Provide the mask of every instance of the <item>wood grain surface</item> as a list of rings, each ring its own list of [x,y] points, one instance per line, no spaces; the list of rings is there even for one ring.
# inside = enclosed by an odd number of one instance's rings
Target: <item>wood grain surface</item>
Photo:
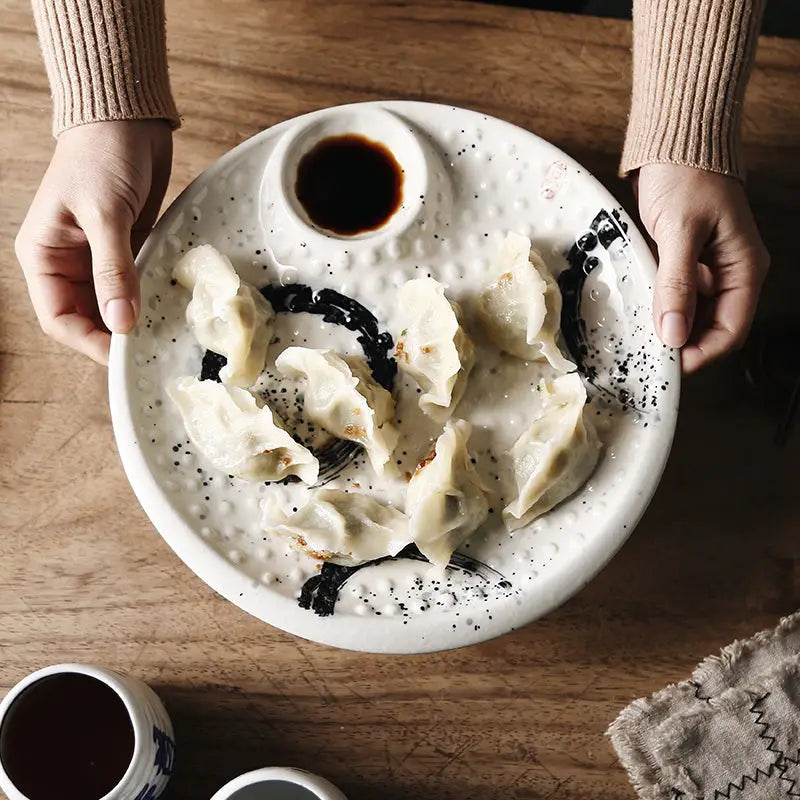
[[[174,556],[143,515],[124,477],[110,430],[104,370],[44,337],[35,322],[13,251],[13,238],[51,154],[48,90],[26,1],[0,1],[0,694],[35,667],[62,661],[92,662],[143,677],[162,694],[177,726],[178,760],[170,797],[204,798],[241,771],[272,764],[299,765],[326,775],[355,800],[557,798],[565,800],[615,800],[634,796],[602,732],[626,702],[686,676],[698,660],[732,640],[765,627],[800,606],[800,433],[782,450],[771,445],[775,420],[748,390],[736,359],[686,381],[675,447],[657,497],[628,543],[603,573],[561,609],[525,630],[463,651],[415,657],[380,657],[337,651],[298,639],[266,626],[215,595]],[[168,200],[227,149],[277,121],[326,105],[383,98],[414,98],[462,105],[507,118],[549,139],[581,161],[632,209],[630,188],[615,178],[630,85],[630,23],[453,1],[168,0],[172,82],[183,116]],[[774,263],[760,315],[797,314],[800,268],[795,244],[800,234],[800,42],[763,38],[744,113],[751,196]]]

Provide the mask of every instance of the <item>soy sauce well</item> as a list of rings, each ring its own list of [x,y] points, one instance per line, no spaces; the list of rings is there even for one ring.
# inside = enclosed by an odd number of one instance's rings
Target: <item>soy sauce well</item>
[[[375,230],[384,225],[402,204],[403,170],[391,151],[383,145],[360,135],[347,134],[322,139],[299,160],[295,190],[297,198],[314,225],[340,235],[355,235]]]

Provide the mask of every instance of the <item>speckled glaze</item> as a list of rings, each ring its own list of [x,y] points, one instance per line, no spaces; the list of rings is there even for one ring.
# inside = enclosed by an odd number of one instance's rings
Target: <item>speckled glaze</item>
[[[527,623],[558,606],[596,574],[627,538],[654,493],[668,454],[676,422],[680,374],[677,356],[657,342],[650,311],[655,264],[641,236],[607,191],[578,164],[544,140],[509,124],[462,108],[407,102],[389,102],[328,109],[265,130],[227,154],[196,180],[165,213],[140,254],[143,312],[139,327],[128,337],[113,336],[109,376],[112,416],[119,449],[129,479],[148,516],[180,557],[206,582],[237,605],[269,623],[314,641],[366,651],[412,653],[457,647],[491,638]],[[228,255],[243,278],[257,286],[306,284],[315,292],[329,288],[363,304],[383,329],[390,325],[396,288],[411,278],[431,275],[446,284],[448,296],[464,307],[465,325],[477,348],[477,364],[457,414],[475,426],[470,445],[478,469],[492,488],[490,519],[464,546],[444,574],[434,572],[413,553],[356,569],[323,567],[261,530],[259,503],[267,492],[279,492],[287,507],[303,502],[306,486],[251,484],[214,471],[191,446],[164,390],[165,381],[184,374],[199,375],[204,354],[184,322],[188,294],[171,282],[171,268],[182,252],[199,243],[210,243]],[[503,527],[500,511],[513,495],[513,479],[504,455],[538,408],[536,384],[551,368],[503,356],[484,337],[473,311],[478,292],[494,278],[489,263],[509,229],[529,236],[558,277],[565,297],[561,329],[571,357],[580,367],[590,391],[589,413],[604,445],[597,470],[582,490],[548,514],[510,536]],[[354,241],[332,238],[306,227],[299,214],[287,212],[268,176],[283,174],[269,158],[339,115],[350,116],[381,140],[381,109],[401,122],[418,143],[422,158],[410,146],[414,183],[425,191],[403,200],[414,206],[413,219]],[[360,453],[327,485],[364,491],[402,507],[406,472],[412,469],[441,429],[418,412],[416,386],[401,374],[395,380],[398,424],[403,437],[395,455],[398,475],[377,480]],[[259,389],[293,425],[297,422],[297,388],[274,374],[274,356],[292,343],[361,353],[354,331],[306,313],[280,313]]]

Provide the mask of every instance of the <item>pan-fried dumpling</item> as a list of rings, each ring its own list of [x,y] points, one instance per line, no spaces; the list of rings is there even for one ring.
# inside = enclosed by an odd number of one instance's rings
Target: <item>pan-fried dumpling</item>
[[[307,504],[294,513],[286,514],[274,493],[262,501],[263,516],[262,525],[266,531],[284,537],[295,547],[313,558],[353,566],[387,556],[394,556],[410,542],[407,517],[394,507],[385,505],[366,495],[339,490],[321,489],[313,492]]]
[[[440,283],[430,277],[408,281],[399,290],[396,304],[398,309],[393,322],[392,330],[396,343],[395,357],[401,370],[408,373],[419,385],[424,392],[419,399],[419,405],[423,412],[439,422],[443,422],[451,416],[463,395],[475,358],[474,346],[460,324],[461,312],[459,305],[448,300]]]
[[[294,474],[310,486],[318,480],[319,461],[308,449],[294,440],[268,406],[259,407],[254,396],[244,389],[208,380],[200,381],[193,377],[183,377],[167,386],[167,392],[182,416],[187,435],[197,448],[216,468],[229,474],[256,481],[279,481]]]
[[[406,508],[411,536],[421,552],[435,565],[444,568],[456,548],[478,529],[488,515],[487,493],[472,463],[467,444],[472,428],[465,420],[452,420],[447,422],[432,451],[418,466],[408,485]]]
[[[184,287],[192,291],[192,298],[186,310],[186,318],[197,340],[203,347],[226,357],[228,363],[219,371],[222,382],[244,387],[252,386],[264,368],[267,348],[271,337],[274,312],[270,304],[255,288],[240,280],[229,259],[209,244],[193,248],[184,255],[173,270],[173,277]]]
[[[330,350],[318,350],[300,347],[289,347],[276,359],[276,367],[285,377],[306,378],[304,408],[307,416],[335,437],[359,443],[363,446],[374,470],[380,475],[398,442],[399,433],[390,420],[394,412],[394,405],[390,392],[375,382],[364,359],[355,357],[343,358]]]
[[[520,528],[551,509],[577,491],[587,480],[597,464],[600,446],[594,427],[585,416],[586,391],[579,375],[575,372],[540,384],[544,403],[540,414],[514,444],[510,452],[518,494],[517,498],[504,509],[504,520],[509,531]]]
[[[531,242],[527,237],[511,232],[506,237],[492,265],[500,277],[482,293],[478,306],[479,315],[490,339],[500,348],[511,355],[529,361],[546,359],[558,372],[570,372],[576,367],[563,356],[556,342],[560,329],[562,300],[559,287],[539,253],[531,247]]]

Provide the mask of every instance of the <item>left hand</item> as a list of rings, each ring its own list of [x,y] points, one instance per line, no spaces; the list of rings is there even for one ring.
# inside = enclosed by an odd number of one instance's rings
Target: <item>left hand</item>
[[[43,330],[57,340],[106,365],[110,342],[110,331],[127,334],[135,325],[140,306],[139,279],[133,258],[154,224],[168,183],[172,153],[172,131],[165,120],[120,120],[89,123],[65,130],[58,137],[55,151],[15,242],[16,251],[26,279],[33,306]]]
[[[640,216],[645,227],[657,246],[659,263],[653,305],[655,327],[662,341],[669,346],[682,348],[682,364],[684,372],[694,372],[744,344],[752,322],[761,288],[769,266],[769,256],[760,236],[742,184],[735,178],[691,167],[659,163],[642,166],[635,178]]]

